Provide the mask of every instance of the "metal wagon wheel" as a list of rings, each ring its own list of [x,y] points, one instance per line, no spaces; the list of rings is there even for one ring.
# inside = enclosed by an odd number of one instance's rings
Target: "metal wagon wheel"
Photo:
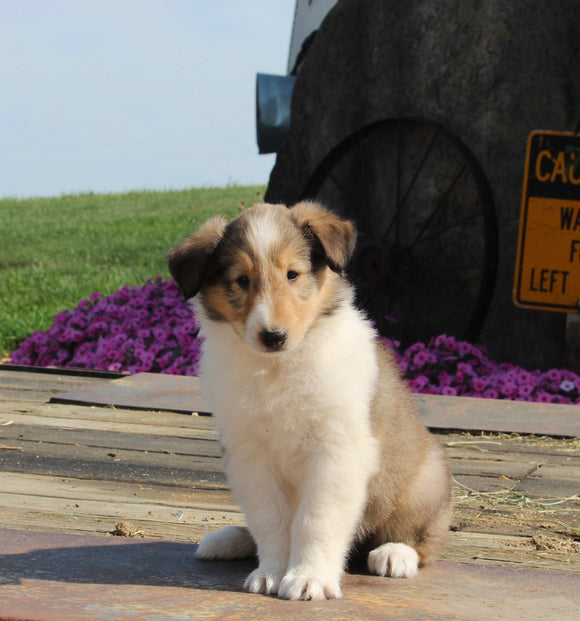
[[[325,157],[307,183],[300,197],[317,199],[339,214],[355,222],[359,233],[357,247],[348,271],[356,286],[358,302],[375,322],[380,334],[399,340],[405,345],[443,333],[475,342],[482,327],[492,296],[497,271],[497,226],[491,191],[483,170],[472,153],[460,140],[442,127],[422,120],[388,119],[367,125],[342,141]]]

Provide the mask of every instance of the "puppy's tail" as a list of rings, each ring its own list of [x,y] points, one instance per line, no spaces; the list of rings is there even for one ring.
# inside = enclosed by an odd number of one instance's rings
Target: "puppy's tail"
[[[257,548],[255,543],[247,528],[235,526],[228,526],[207,536],[200,542],[196,554],[197,559],[212,560],[237,560],[253,558],[257,555]]]

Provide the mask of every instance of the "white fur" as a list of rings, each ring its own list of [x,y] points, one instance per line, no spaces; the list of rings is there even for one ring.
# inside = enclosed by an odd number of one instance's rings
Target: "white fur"
[[[248,227],[246,231],[248,239],[251,243],[253,249],[263,262],[267,261],[268,253],[271,247],[279,238],[279,229],[274,220],[271,214],[266,213],[262,213],[260,217],[249,220]]]
[[[257,551],[255,544],[249,533],[245,528],[233,526],[228,526],[218,531],[210,534],[205,537],[199,545],[196,554],[197,559],[210,560],[234,560],[251,558],[255,556]]]
[[[378,372],[372,328],[349,301],[338,310],[315,323],[302,343],[291,351],[263,354],[250,350],[228,323],[205,319],[202,305],[198,308],[205,344],[202,362],[202,382],[205,395],[211,405],[225,451],[224,465],[232,491],[245,513],[250,531],[258,545],[259,567],[247,578],[246,587],[250,592],[275,593],[287,599],[318,599],[340,597],[340,581],[345,561],[365,504],[367,484],[378,465],[378,450],[370,428],[370,401]],[[224,535],[229,542],[219,543],[220,532],[207,544],[202,543],[202,557],[209,558],[207,550],[230,549],[231,532]]]
[[[266,300],[262,300],[255,305],[248,317],[245,332],[245,339],[248,347],[258,351],[260,350],[260,334],[263,329],[266,328],[272,327],[272,320],[270,307]]]
[[[396,578],[410,578],[418,573],[419,557],[414,548],[402,543],[386,543],[371,551],[369,554],[367,562],[369,571],[380,576],[390,576]]]

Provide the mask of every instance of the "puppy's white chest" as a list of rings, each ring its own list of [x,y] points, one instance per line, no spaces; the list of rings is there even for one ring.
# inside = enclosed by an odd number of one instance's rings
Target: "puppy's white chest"
[[[202,365],[202,380],[205,395],[212,408],[225,448],[246,446],[245,451],[268,451],[274,460],[294,463],[321,449],[336,451],[366,450],[372,443],[370,428],[370,402],[377,374],[372,332],[352,309],[345,309],[342,316],[326,318],[297,351],[267,355],[251,354],[229,327],[210,325]]]
[[[236,401],[230,407],[226,406],[220,416],[224,418],[224,425],[235,427],[238,433],[260,439],[267,444],[276,444],[279,450],[285,452],[294,450],[297,444],[314,440],[318,435],[317,431],[324,425],[324,412],[328,407],[328,399],[320,397],[316,388],[303,378],[293,378],[287,374],[276,372],[263,371],[258,373],[249,381],[231,387],[230,401]]]

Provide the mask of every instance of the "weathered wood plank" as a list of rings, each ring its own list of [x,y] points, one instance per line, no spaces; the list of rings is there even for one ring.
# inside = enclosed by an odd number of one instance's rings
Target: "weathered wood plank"
[[[231,511],[238,509],[227,487],[214,487],[210,488],[168,485],[151,482],[144,484],[132,482],[85,479],[51,476],[53,475],[1,472],[2,492],[23,494],[33,496],[78,500],[95,500],[105,502],[112,502],[117,499],[124,502],[146,503],[173,506],[177,505],[192,508],[201,508]]]
[[[574,470],[570,468],[546,463],[537,472],[537,476],[531,476],[516,485],[513,489],[531,498],[536,498],[541,497],[548,501],[552,499],[555,500],[566,498],[573,498],[580,501],[580,469],[576,468]]]
[[[562,544],[560,540],[552,538],[554,545],[553,549],[538,550],[538,545],[531,536],[498,536],[494,534],[469,532],[457,532],[452,534],[449,542],[442,556],[443,560],[489,565],[521,567],[561,572],[580,573],[580,554],[572,547],[573,543]]]
[[[0,502],[3,509],[20,508],[30,511],[41,510],[62,515],[77,516],[82,519],[87,516],[106,517],[111,520],[136,520],[166,523],[198,524],[206,522],[209,514],[222,516],[223,521],[231,522],[234,515],[239,523],[242,519],[239,511],[218,510],[214,507],[192,508],[175,505],[171,506],[138,502],[127,502],[120,500],[110,502],[91,500],[71,499],[66,502],[61,499],[47,496],[34,496],[26,494],[8,493],[0,493]]]
[[[146,426],[153,428],[152,432],[161,435],[174,433],[178,430],[194,429],[207,430],[215,435],[212,417],[206,416],[194,416],[158,411],[149,411],[129,410],[112,408],[42,404],[26,401],[16,403],[12,402],[0,403],[0,424],[17,423],[46,426],[60,426],[72,428],[115,429],[130,432],[136,429],[141,429],[143,433],[147,433]],[[92,426],[89,421],[95,422]]]
[[[144,426],[115,425],[113,430],[96,428],[92,425],[76,428],[56,426],[46,426],[23,424],[13,424],[0,427],[0,441],[14,444],[29,442],[41,442],[47,444],[77,445],[147,451],[161,453],[220,457],[220,452],[214,433],[197,430],[169,430],[162,428],[146,428],[147,434],[140,433]]]
[[[493,457],[502,460],[509,459],[511,454],[558,455],[578,458],[580,451],[580,438],[555,438],[547,436],[533,436],[514,434],[506,434],[484,433],[472,434],[468,432],[454,434],[450,432],[440,434],[436,432],[444,440],[450,456],[464,457],[472,461]]]
[[[210,510],[206,511],[203,518],[194,522],[184,523],[178,520],[170,521],[160,521],[144,520],[129,517],[117,518],[113,516],[94,514],[83,515],[76,513],[55,512],[18,507],[9,507],[2,511],[2,515],[0,519],[0,528],[14,528],[35,531],[74,534],[90,534],[104,536],[109,536],[114,532],[116,525],[120,521],[129,523],[135,538],[144,538],[148,540],[156,540],[197,543],[208,533],[228,525],[243,525],[243,519],[240,514],[239,519],[230,519],[222,512]]]
[[[563,536],[571,540],[578,541],[580,529],[580,517],[577,505],[571,502],[565,506],[558,506],[557,511],[540,503],[527,503],[524,497],[513,494],[507,494],[494,498],[477,496],[469,498],[456,496],[454,504],[454,514],[453,529],[458,532],[469,532],[486,533],[494,535],[520,535],[531,536],[535,533]]]
[[[0,450],[0,470],[15,472],[43,473],[81,478],[96,478],[108,480],[131,481],[142,483],[153,481],[165,484],[194,485],[209,486],[226,484],[219,458],[189,456],[170,454],[151,453],[103,447],[56,445],[51,444],[22,442],[22,450]]]
[[[243,518],[229,491],[225,488],[203,489],[184,486],[91,480],[45,475],[10,473],[0,473],[0,526],[14,528],[27,528],[103,534],[111,532],[118,521],[131,521],[144,537],[197,541],[208,532],[229,524],[243,525]]]
[[[91,375],[88,371],[85,375],[71,374],[65,370],[46,369],[46,370],[30,368],[26,371],[21,367],[13,367],[9,365],[0,365],[0,401],[18,401],[23,399],[28,400],[45,401],[54,395],[74,389],[78,389],[103,382],[105,377],[113,378],[114,374],[99,373]]]
[[[538,462],[534,460],[529,460],[526,455],[521,459],[514,459],[512,455],[512,459],[503,461],[493,460],[479,460],[476,462],[469,462],[464,459],[449,459],[452,472],[456,475],[479,476],[504,481],[506,481],[505,485],[510,485],[509,481],[519,480],[527,476],[538,468]]]
[[[189,414],[193,412],[209,414],[210,410],[206,402],[201,395],[201,388],[198,378],[192,377],[165,375],[154,373],[141,373],[134,375],[86,387],[51,397],[51,403],[81,403],[99,405],[113,405],[124,408],[134,408],[142,410],[159,410],[179,412]]]
[[[436,429],[479,431],[576,437],[580,436],[580,405],[548,405],[540,403],[484,399],[465,397],[451,397],[440,395],[418,395],[414,396],[419,408],[421,421],[427,426]]]
[[[71,518],[82,523],[89,519],[93,519],[108,523],[108,530],[112,531],[118,521],[137,521],[143,524],[155,523],[156,529],[160,531],[160,524],[180,524],[189,528],[188,537],[194,528],[202,533],[208,530],[208,521],[212,521],[211,530],[217,529],[229,524],[238,525],[243,524],[243,518],[239,511],[218,510],[214,508],[188,508],[175,506],[169,507],[156,504],[130,503],[119,501],[112,503],[84,500],[65,503],[61,499],[14,494],[0,494],[0,501],[3,507],[3,515],[12,509],[22,510],[27,514],[40,511],[62,517]]]

